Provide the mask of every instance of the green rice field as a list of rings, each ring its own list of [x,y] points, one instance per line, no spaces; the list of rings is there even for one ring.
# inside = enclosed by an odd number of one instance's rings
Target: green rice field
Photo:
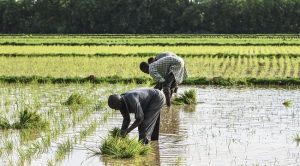
[[[0,165],[64,165],[214,165],[299,165],[300,103],[300,36],[296,34],[284,34],[262,35],[252,34],[230,35],[191,35],[172,34],[160,35],[28,35],[0,35]],[[160,141],[151,141],[148,154],[125,160],[103,155],[103,143],[112,129],[122,125],[122,115],[117,111],[109,109],[107,105],[107,97],[111,94],[120,93],[139,87],[153,87],[153,80],[139,70],[139,63],[164,51],[172,51],[184,59],[189,77],[179,87],[177,97],[182,96],[186,90],[192,90],[194,99],[193,105],[173,105],[169,108],[163,107],[160,117]],[[139,133],[134,129],[127,137],[134,142]],[[109,139],[108,143],[114,144],[114,139]],[[127,151],[136,151],[133,147]]]
[[[237,83],[238,84],[269,84],[298,85],[300,73],[299,69],[300,63],[300,35],[285,35],[280,35],[2,35],[0,41],[0,80],[6,82],[7,79],[2,79],[8,77],[13,79],[38,77],[42,80],[44,76],[54,79],[76,78],[76,80],[85,78],[92,75],[98,78],[107,78],[113,76],[117,78],[150,80],[150,77],[140,72],[138,67],[140,62],[145,61],[150,57],[164,51],[171,51],[184,58],[189,75],[189,77],[185,84],[205,84],[200,81],[196,82],[195,79],[205,79],[211,84],[220,84],[210,80],[217,78],[235,80],[234,82],[241,82],[240,80],[258,79],[260,81],[246,81],[246,83]],[[234,85],[236,83],[232,83],[228,85]]]

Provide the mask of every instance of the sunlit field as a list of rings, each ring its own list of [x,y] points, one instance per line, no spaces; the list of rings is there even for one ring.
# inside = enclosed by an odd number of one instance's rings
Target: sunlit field
[[[299,156],[300,129],[299,125],[300,109],[300,36],[296,34],[283,35],[174,35],[167,35],[1,35],[0,42],[0,165],[165,165],[297,165]],[[184,59],[189,77],[179,87],[177,97],[184,94],[185,90],[191,90],[196,101],[191,105],[174,105],[170,108],[164,107],[161,112],[160,135],[159,141],[150,142],[149,153],[130,159],[125,160],[104,155],[98,152],[109,131],[122,125],[122,115],[117,111],[109,109],[107,105],[107,97],[111,94],[120,93],[139,87],[152,87],[154,83],[149,75],[142,73],[139,68],[139,63],[164,51],[172,51]],[[134,130],[128,136],[134,140],[138,135],[138,131]]]

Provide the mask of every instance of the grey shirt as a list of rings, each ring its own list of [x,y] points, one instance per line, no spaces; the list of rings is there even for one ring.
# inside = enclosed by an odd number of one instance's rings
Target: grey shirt
[[[153,122],[156,122],[155,118],[157,118],[161,108],[162,108],[165,102],[165,98],[164,94],[160,91],[156,89],[148,88],[142,88],[138,89],[135,89],[127,92],[121,95],[122,98],[125,103],[126,109],[121,111],[123,115],[124,119],[123,118],[122,130],[124,130],[128,128],[130,122],[130,118],[129,113],[134,113],[135,115],[135,119],[136,119],[133,125],[139,125],[143,122],[143,128],[145,128],[143,131],[147,132],[148,128],[154,126]],[[135,128],[136,126],[132,127]]]

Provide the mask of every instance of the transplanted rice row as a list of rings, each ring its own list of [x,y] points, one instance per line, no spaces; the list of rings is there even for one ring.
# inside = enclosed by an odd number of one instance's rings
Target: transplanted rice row
[[[300,46],[40,46],[42,45],[34,46],[9,46],[0,46],[0,54],[58,54],[83,54],[87,55],[104,54],[140,54],[156,54],[160,52],[167,51],[171,51],[177,54],[221,54],[219,53],[226,54],[251,55],[270,54],[299,54],[300,50]]]
[[[98,77],[132,78],[134,76],[138,78],[148,77],[139,70],[139,63],[146,60],[148,58],[136,57],[58,57],[20,57],[16,58],[0,57],[0,71],[3,76],[48,76],[56,78],[78,77],[81,78],[87,77],[91,75]],[[188,72],[190,77],[200,77],[211,78],[215,77],[234,78],[296,78],[300,77],[299,73],[300,57],[289,56],[271,57],[244,56],[232,57],[222,57],[208,56],[184,58]],[[33,66],[30,64],[36,64]]]
[[[104,103],[98,102],[94,108],[79,109],[83,111],[76,111],[76,113],[71,113],[74,111],[69,112],[66,110],[61,110],[63,106],[56,108],[58,114],[54,114],[51,108],[46,115],[48,116],[47,119],[54,119],[51,123],[52,128],[48,131],[41,133],[41,136],[38,136],[38,139],[23,143],[18,146],[12,145],[12,142],[5,141],[3,144],[7,148],[2,148],[7,149],[6,153],[16,150],[16,152],[12,154],[18,154],[18,165],[24,165],[27,161],[29,164],[33,157],[37,157],[41,154],[47,152],[52,142],[54,141],[69,128],[74,126],[78,123],[80,123],[87,119],[93,112],[102,108]],[[95,129],[95,121],[89,125],[85,131],[86,132],[82,131],[81,140],[82,140],[88,135],[92,133]],[[27,102],[21,101],[21,106]],[[73,120],[68,120],[71,116]],[[4,152],[1,148],[1,154]],[[36,93],[35,90],[31,93]],[[34,98],[35,95],[33,94],[32,97]],[[6,97],[5,93],[3,97]],[[35,108],[39,108],[36,105]],[[14,146],[14,149],[10,148]],[[7,93],[12,93],[10,92],[4,92]],[[73,109],[72,107],[68,109]],[[32,139],[36,139],[35,137]],[[77,139],[79,140],[79,136]],[[24,99],[27,100],[29,99]],[[13,111],[15,110],[10,110]],[[31,131],[26,131],[29,132]]]
[[[148,58],[142,57],[131,57],[124,61],[122,57],[30,57],[32,58],[24,57],[13,58],[5,57],[0,57],[0,71],[3,75],[0,79],[0,81],[8,83],[29,83],[33,82],[42,83],[81,83],[86,82],[101,83],[105,82],[110,83],[118,83],[122,82],[127,83],[131,82],[142,83],[150,81],[150,77],[146,75],[139,70],[139,63]],[[276,80],[280,83],[297,84],[294,80],[297,80],[300,76],[300,72],[299,68],[300,62],[300,57],[296,57],[288,55],[284,56],[280,56],[262,57],[253,55],[251,56],[239,56],[235,57],[227,56],[205,56],[184,58],[189,75],[189,78],[183,84],[198,84],[191,80],[201,79],[209,80],[205,84],[214,84],[218,85],[216,81],[209,81],[212,79],[218,77],[222,79],[230,79],[242,82],[245,80],[250,80],[257,79],[254,81],[246,81],[249,84],[259,84],[264,81],[266,85]],[[289,81],[291,79],[294,81]]]

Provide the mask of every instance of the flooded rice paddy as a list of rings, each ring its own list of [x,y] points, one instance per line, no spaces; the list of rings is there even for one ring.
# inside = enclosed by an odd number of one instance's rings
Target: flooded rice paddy
[[[197,98],[198,104],[194,106],[175,106],[163,109],[161,115],[160,138],[158,142],[152,142],[153,151],[148,156],[127,160],[119,160],[101,156],[94,156],[90,149],[96,149],[101,143],[101,139],[107,135],[109,130],[116,126],[120,126],[122,122],[122,117],[118,112],[107,109],[105,104],[107,96],[112,93],[121,93],[137,85],[87,85],[0,85],[0,107],[1,117],[6,117],[11,121],[15,120],[18,111],[26,107],[36,110],[46,119],[50,121],[51,131],[32,131],[0,130],[0,165],[127,165],[300,165],[300,151],[299,142],[295,141],[296,136],[300,133],[300,90],[296,89],[237,88],[205,87],[184,87],[179,90],[180,94],[185,89],[195,88],[197,92]],[[89,99],[91,104],[74,108],[67,107],[61,104],[75,91],[82,94]],[[61,145],[67,141],[72,145],[65,153],[61,152]],[[91,123],[95,123],[96,127],[92,128],[85,134]],[[129,135],[133,137],[137,136],[137,128]],[[286,101],[290,101],[289,108],[282,104]],[[42,138],[49,138],[48,143]],[[40,148],[34,152],[33,148]]]

